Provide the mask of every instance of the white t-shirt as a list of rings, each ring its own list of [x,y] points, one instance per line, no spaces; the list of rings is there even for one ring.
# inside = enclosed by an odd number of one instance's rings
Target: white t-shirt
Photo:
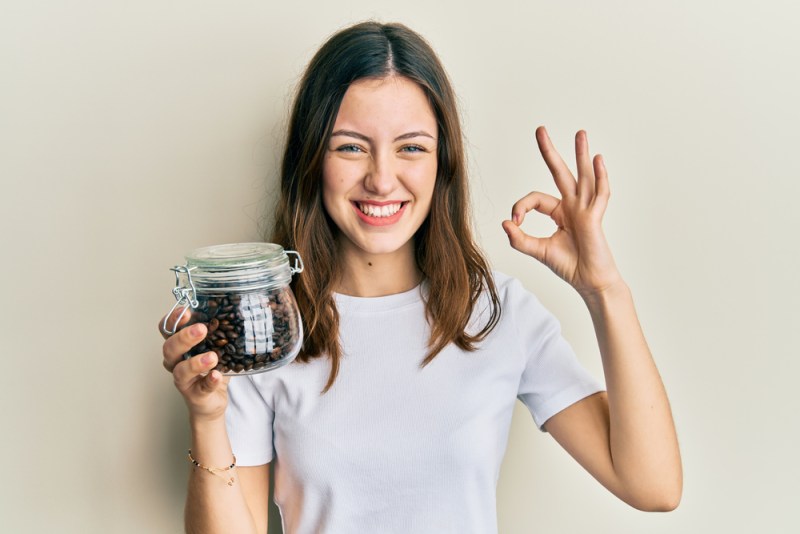
[[[280,510],[285,534],[336,533],[458,533],[496,533],[496,487],[516,398],[526,405],[540,428],[551,416],[579,400],[604,388],[582,367],[562,335],[557,320],[516,280],[495,272],[502,312],[500,321],[475,352],[465,352],[451,344],[422,369],[429,336],[422,297],[423,286],[404,293],[371,299],[336,295],[343,352],[339,374],[330,391],[320,396],[331,370],[327,358],[317,358],[308,363],[294,362],[271,372],[232,378],[229,386],[228,433],[239,465],[261,465],[275,460],[275,501]],[[484,324],[485,300],[479,303],[471,328]]]

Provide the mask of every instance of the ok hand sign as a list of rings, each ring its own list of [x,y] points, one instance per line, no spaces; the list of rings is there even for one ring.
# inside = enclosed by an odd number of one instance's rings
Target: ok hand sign
[[[602,230],[601,224],[610,194],[606,169],[601,155],[590,158],[586,133],[580,130],[576,135],[575,144],[578,175],[577,181],[552,144],[544,126],[536,129],[536,137],[539,149],[552,175],[562,198],[535,191],[530,193],[515,203],[512,209],[512,220],[506,220],[502,224],[512,247],[540,261],[577,290],[584,298],[599,293],[620,282],[621,278]],[[520,227],[527,213],[532,210],[547,215],[556,223],[557,229],[551,236],[544,238],[527,235]]]

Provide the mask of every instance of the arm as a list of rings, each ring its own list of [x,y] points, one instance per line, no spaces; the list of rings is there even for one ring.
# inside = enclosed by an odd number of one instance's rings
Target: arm
[[[225,424],[224,415],[227,404],[227,387],[229,380],[213,369],[217,362],[217,354],[210,352],[184,361],[182,355],[205,337],[205,325],[196,324],[182,329],[165,340],[163,351],[165,368],[173,373],[175,385],[183,396],[189,409],[192,434],[192,456],[203,466],[222,468],[231,464],[233,456]],[[267,528],[267,513],[269,482],[268,465],[253,467],[239,467],[218,474],[193,466],[190,476],[185,513],[186,532],[190,534],[237,533],[265,533]],[[188,313],[182,324],[189,321]]]
[[[682,492],[682,469],[676,434],[666,393],[638,321],[630,291],[620,276],[601,229],[601,222],[609,197],[608,179],[601,155],[590,161],[585,132],[578,132],[576,139],[578,177],[577,182],[552,145],[544,129],[536,130],[539,147],[561,194],[561,200],[535,191],[514,204],[511,221],[503,221],[512,246],[542,262],[577,290],[586,303],[592,318],[601,354],[608,392],[591,396],[558,413],[545,423],[546,429],[570,454],[609,490],[634,507],[645,510],[671,510],[677,506]],[[538,238],[526,235],[519,227],[526,213],[532,209],[549,215],[559,227],[550,238]]]
[[[622,285],[587,301],[599,344],[608,393],[594,395],[553,416],[545,425],[550,434],[597,479],[613,493],[632,506],[642,510],[668,511],[678,507],[682,489],[682,474],[680,454],[667,395],[637,319],[630,291]]]
[[[185,526],[187,534],[204,534],[233,532],[266,534],[267,530],[269,483],[269,464],[250,467],[236,467],[230,475],[227,471],[223,476],[215,475],[197,467],[193,467],[189,479],[187,499],[185,509]],[[232,456],[224,421],[219,424],[192,423],[192,452],[196,460],[203,465],[219,467],[230,464]],[[227,482],[232,476],[235,481],[229,486]]]

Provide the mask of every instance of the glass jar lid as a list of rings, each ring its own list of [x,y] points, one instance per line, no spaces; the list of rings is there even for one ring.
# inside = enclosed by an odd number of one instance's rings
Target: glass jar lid
[[[195,308],[199,305],[197,293],[241,293],[264,289],[277,289],[289,286],[293,274],[302,272],[304,268],[301,256],[295,251],[285,250],[279,245],[271,243],[234,243],[197,248],[185,256],[186,264],[176,266],[171,269],[175,274],[176,284],[173,290],[176,302],[169,314],[165,316],[162,328],[166,334],[174,334],[181,319],[190,307]],[[183,309],[170,328],[167,323],[173,312],[182,305]],[[295,263],[290,265],[289,254],[296,255]]]
[[[295,251],[286,251],[279,245],[272,243],[234,243],[197,248],[185,256],[186,262],[185,268],[190,274],[196,290],[200,292],[222,291],[227,292],[244,292],[259,289],[273,289],[288,285],[291,281],[292,275],[303,270],[302,260]],[[298,255],[295,265],[291,266],[288,254]]]

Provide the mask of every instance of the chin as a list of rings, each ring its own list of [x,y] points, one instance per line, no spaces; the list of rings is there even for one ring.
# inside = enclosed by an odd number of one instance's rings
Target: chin
[[[399,252],[403,248],[402,245],[397,246],[385,245],[375,245],[371,246],[367,246],[359,247],[364,252],[371,255],[386,255],[393,254]]]
[[[412,243],[411,240],[406,241],[384,240],[370,240],[355,243],[357,248],[367,254],[374,255],[383,255],[394,254],[402,251],[406,247],[412,247]]]

